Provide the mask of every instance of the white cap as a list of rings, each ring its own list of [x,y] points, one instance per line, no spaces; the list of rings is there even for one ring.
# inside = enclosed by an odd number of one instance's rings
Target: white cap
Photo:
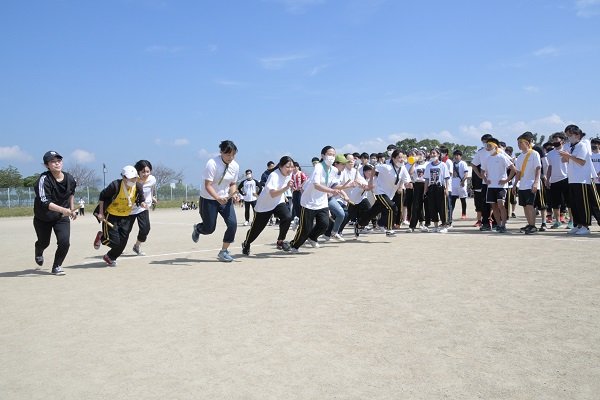
[[[124,177],[129,179],[137,177],[139,177],[139,176],[136,170],[133,166],[128,166],[130,165],[123,167],[121,174]]]

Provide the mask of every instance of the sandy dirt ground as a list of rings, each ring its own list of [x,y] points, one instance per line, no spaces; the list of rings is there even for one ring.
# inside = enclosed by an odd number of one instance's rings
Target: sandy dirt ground
[[[151,213],[152,229],[142,258],[131,253],[132,239],[116,268],[107,267],[101,258],[107,249],[94,250],[91,244],[99,226],[90,214],[73,221],[70,252],[64,265],[65,277],[49,274],[56,242],[45,252],[46,262],[41,271],[35,271],[33,248],[35,237],[31,218],[0,219],[0,399],[533,399],[600,399],[600,267],[597,254],[600,232],[596,225],[590,237],[567,237],[565,229],[527,236],[518,233],[523,217],[511,221],[509,234],[483,233],[472,227],[474,220],[458,221],[448,234],[405,233],[389,238],[381,234],[363,235],[357,240],[324,243],[320,249],[302,247],[300,255],[285,254],[274,247],[278,227],[268,227],[253,245],[251,257],[242,256],[240,245],[248,228],[242,226],[242,210],[238,209],[237,241],[230,247],[235,262],[222,264],[216,258],[224,230],[222,221],[212,236],[202,236],[196,245],[190,238],[193,223],[199,222],[198,211],[158,210]]]

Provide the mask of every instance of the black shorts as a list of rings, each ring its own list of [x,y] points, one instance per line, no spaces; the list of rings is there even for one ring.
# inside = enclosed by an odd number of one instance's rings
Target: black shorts
[[[536,198],[535,203],[534,205],[537,210],[545,210],[550,209],[549,200],[549,195],[548,193],[549,191],[543,183],[540,183],[540,185]]]
[[[569,189],[568,183],[568,179],[564,179],[555,183],[551,183],[550,198],[550,204],[553,209],[561,209],[564,204],[568,207]]]
[[[507,193],[507,189],[505,188],[492,188],[488,187],[487,192],[486,198],[486,202],[491,204],[496,203],[500,201],[504,202],[506,199]]]
[[[530,206],[534,206],[536,200],[537,194],[537,192],[534,193],[531,189],[526,189],[528,190],[519,190],[518,193],[518,203],[519,205],[524,207],[530,205]]]

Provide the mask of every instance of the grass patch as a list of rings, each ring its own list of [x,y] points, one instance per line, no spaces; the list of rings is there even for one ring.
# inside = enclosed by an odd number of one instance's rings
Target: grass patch
[[[34,214],[33,207],[0,207],[0,218],[3,217],[14,217],[33,216]]]

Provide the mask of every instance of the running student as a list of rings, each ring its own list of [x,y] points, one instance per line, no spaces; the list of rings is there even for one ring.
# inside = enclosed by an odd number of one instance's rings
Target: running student
[[[314,248],[319,248],[318,237],[325,232],[328,226],[329,219],[328,194],[336,196],[340,194],[340,190],[330,187],[334,179],[335,172],[332,167],[336,154],[335,149],[331,146],[325,146],[321,152],[322,160],[314,165],[314,169],[309,180],[305,184],[301,199],[301,210],[300,223],[298,227],[294,238],[291,243],[292,253],[299,253],[298,249],[306,240]]]
[[[201,235],[210,235],[216,230],[217,215],[221,215],[226,224],[227,228],[224,234],[222,248],[216,257],[223,262],[229,262],[234,261],[227,248],[234,242],[237,228],[237,220],[233,200],[237,179],[239,172],[239,165],[234,159],[237,153],[237,147],[232,141],[226,140],[219,144],[220,154],[208,161],[204,170],[199,202],[199,211],[202,222],[195,225],[192,234],[192,240],[197,244]]]
[[[375,186],[373,181],[374,175],[374,168],[369,164],[364,165],[362,170],[364,177],[357,173],[355,180],[355,185],[350,192],[349,196],[348,215],[348,219],[351,220],[355,219],[358,221],[365,216],[369,216],[370,214],[371,204],[367,196],[368,192],[372,191]],[[357,222],[354,225],[354,231],[355,237],[359,237],[360,230]]]
[[[390,164],[380,164],[375,167],[377,179],[375,181],[375,187],[373,191],[376,199],[368,215],[363,216],[358,222],[358,229],[364,228],[368,223],[370,218],[382,213],[382,216],[386,225],[385,231],[387,236],[395,236],[396,232],[393,229],[393,224],[396,213],[398,213],[398,209],[396,205],[392,200],[396,192],[404,188],[404,184],[410,182],[410,177],[407,170],[403,164],[403,154],[398,150],[393,150]]]
[[[57,236],[57,248],[55,253],[51,272],[55,275],[65,275],[61,266],[67,255],[70,245],[70,218],[74,219],[78,216],[74,211],[74,197],[76,182],[72,175],[62,171],[63,165],[63,157],[55,151],[47,151],[42,158],[47,171],[41,174],[35,185],[34,214],[33,223],[37,238],[35,245],[35,261],[37,265],[36,270],[44,264],[43,252],[49,246],[52,232]]]
[[[142,183],[138,182],[138,174],[136,169],[132,166],[125,166],[122,170],[121,175],[122,179],[117,179],[112,182],[104,189],[100,192],[98,205],[94,211],[94,215],[102,225],[102,230],[99,231],[94,241],[94,248],[99,249],[101,243],[111,248],[103,257],[107,265],[113,267],[117,266],[117,259],[125,249],[131,229],[130,213],[133,208],[138,205],[145,209],[149,208],[145,201]]]
[[[257,238],[267,225],[270,218],[273,214],[280,220],[279,227],[279,233],[276,245],[278,249],[287,252],[291,252],[291,246],[285,239],[287,233],[289,229],[292,219],[290,210],[286,203],[285,192],[294,185],[291,177],[294,167],[293,160],[288,156],[283,156],[276,167],[269,175],[263,190],[259,196],[254,209],[255,212],[252,224],[246,235],[246,239],[242,244],[242,253],[246,255],[250,255],[250,246]]]
[[[156,178],[151,174],[152,170],[152,166],[150,162],[146,160],[139,160],[134,166],[138,173],[139,177],[138,181],[142,184],[145,207],[136,204],[130,214],[130,233],[133,228],[137,219],[138,229],[139,229],[136,242],[133,247],[134,253],[141,256],[145,255],[145,253],[141,248],[142,243],[145,243],[150,230],[149,207],[158,202],[154,196],[154,190],[156,183]]]

